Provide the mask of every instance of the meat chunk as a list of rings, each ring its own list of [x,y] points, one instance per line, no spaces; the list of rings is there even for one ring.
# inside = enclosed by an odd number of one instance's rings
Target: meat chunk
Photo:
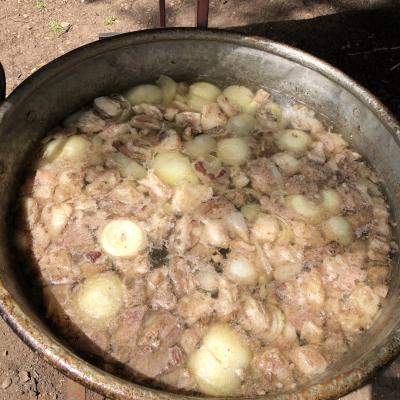
[[[327,257],[323,260],[321,270],[323,281],[333,287],[341,290],[347,292],[354,290],[357,284],[366,280],[367,274],[366,270],[362,269],[363,265],[363,259],[360,260],[359,258],[351,253],[348,254],[338,255],[334,257]]]
[[[129,364],[134,370],[145,378],[155,378],[161,375],[170,373],[184,364],[185,359],[183,351],[179,346],[175,345],[168,348],[157,351],[152,353],[138,349],[134,355],[130,358]]]
[[[289,362],[281,352],[277,348],[271,347],[272,348],[267,348],[259,354],[255,355],[252,362],[252,368],[262,380],[266,388],[270,390],[281,388],[284,384],[284,387],[293,383],[292,369],[290,366]]]
[[[145,177],[138,182],[149,192],[150,196],[156,199],[164,201],[168,200],[172,195],[172,189],[170,188],[160,180],[154,172],[149,171]]]
[[[289,356],[291,360],[295,365],[298,370],[307,376],[315,375],[324,372],[328,365],[324,357],[320,354],[316,348],[310,345],[299,347],[294,349],[290,352]]]
[[[136,346],[136,342],[142,323],[145,314],[147,310],[147,306],[143,305],[142,305],[128,309],[118,316],[118,319],[115,323],[116,327],[113,331],[111,337],[112,354],[121,362],[127,362],[130,358]]]
[[[213,192],[212,188],[202,185],[184,184],[175,189],[175,192],[172,199],[172,203],[171,203],[173,211],[179,214],[185,214],[194,211],[201,203],[206,202],[212,198]]]
[[[211,315],[213,311],[213,299],[207,294],[200,292],[193,292],[192,294],[182,297],[179,302],[177,308],[177,313],[190,325],[194,324],[194,323],[203,318],[205,318]]]
[[[74,283],[80,279],[80,269],[73,261],[70,253],[56,245],[52,245],[46,252],[46,253],[40,260],[40,271],[43,279],[46,283],[53,284],[69,284]]]
[[[147,313],[143,322],[142,329],[137,342],[138,346],[143,350],[149,352],[154,352],[161,348],[166,348],[171,346],[176,343],[181,333],[181,331],[179,319],[167,311],[160,310],[158,311],[152,311]]]
[[[173,290],[176,295],[179,298],[192,292],[196,287],[196,280],[188,261],[183,258],[177,257],[172,259],[169,265],[169,269],[168,273],[173,285]]]
[[[263,157],[253,160],[248,163],[247,175],[250,179],[253,188],[263,193],[268,193],[275,190],[281,188],[283,184],[283,180],[281,175],[278,169],[275,164],[268,159]]]
[[[302,130],[309,131],[314,134],[320,132],[324,130],[322,124],[315,116],[315,112],[312,110],[301,104],[296,104],[289,109],[286,113],[286,117],[294,128]]]

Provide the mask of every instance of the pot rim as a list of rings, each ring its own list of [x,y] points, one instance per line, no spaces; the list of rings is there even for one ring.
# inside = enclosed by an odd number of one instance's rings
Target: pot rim
[[[268,52],[295,62],[320,73],[348,91],[365,104],[368,108],[385,126],[400,147],[400,126],[385,106],[371,93],[335,67],[305,52],[284,44],[261,37],[244,35],[240,33],[216,29],[180,28],[164,28],[125,33],[81,46],[55,59],[41,68],[22,82],[10,95],[0,107],[0,124],[3,116],[11,106],[23,101],[44,82],[59,73],[63,69],[68,69],[73,65],[105,52],[130,45],[142,44],[158,41],[187,40],[201,40],[222,42],[239,45]],[[47,333],[43,333],[34,321],[25,314],[7,291],[0,275],[0,315],[22,340],[50,364],[70,378],[111,398],[168,400],[177,399],[198,399],[199,397],[162,391],[142,386],[117,377],[94,366],[79,357]],[[359,360],[351,370],[327,378],[316,384],[310,383],[292,393],[271,394],[259,397],[266,399],[285,400],[328,399],[344,395],[362,384],[379,368],[394,358],[400,351],[400,323],[379,348],[372,351],[375,357],[371,360]]]

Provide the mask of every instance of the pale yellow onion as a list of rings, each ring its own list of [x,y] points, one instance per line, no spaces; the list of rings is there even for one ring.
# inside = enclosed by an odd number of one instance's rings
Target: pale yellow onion
[[[126,178],[141,179],[145,177],[147,172],[145,168],[135,161],[121,153],[117,152],[112,154],[109,156],[117,165],[120,172],[122,176]]]
[[[291,195],[287,197],[287,203],[290,208],[296,213],[301,216],[305,219],[311,222],[318,222],[320,218],[322,213],[322,209],[320,205],[302,195]]]
[[[271,303],[267,305],[267,312],[269,313],[271,320],[271,325],[269,329],[265,334],[265,339],[269,341],[272,341],[279,337],[284,327],[285,323],[285,318],[283,312],[275,305]]]
[[[237,237],[245,241],[249,241],[249,232],[247,224],[242,213],[238,211],[233,212],[229,213],[225,216],[225,223],[227,227],[229,232],[234,238]]]
[[[271,159],[279,168],[283,175],[290,176],[291,176],[299,172],[301,168],[301,162],[292,155],[290,153],[284,152],[278,152],[280,153],[275,153],[271,158]]]
[[[180,153],[178,152],[170,151],[168,152],[159,153],[153,160],[153,167],[156,174],[162,181],[172,186],[177,186],[184,183],[198,183],[198,179],[190,163],[189,159]]]
[[[171,78],[165,75],[161,75],[157,80],[156,83],[161,89],[163,94],[162,105],[165,107],[169,106],[172,102],[176,94],[177,87],[177,83]]]
[[[179,102],[186,104],[188,101],[188,97],[180,94],[178,93],[176,94],[174,99]]]
[[[161,104],[163,97],[163,93],[161,89],[157,86],[148,84],[143,84],[134,87],[126,92],[124,96],[132,105],[136,105],[144,103],[153,104]]]
[[[340,214],[341,211],[343,207],[343,201],[339,193],[334,189],[328,189],[330,188],[322,190],[321,195],[322,201],[321,203],[325,210],[329,213],[334,215],[336,214]]]
[[[252,105],[251,104],[254,98],[254,94],[251,90],[244,86],[236,85],[231,85],[224,89],[223,93],[233,105],[237,106],[242,112],[247,112],[252,114],[255,113],[256,108],[256,104]]]
[[[251,356],[250,350],[246,344],[241,338],[238,333],[231,328],[228,324],[222,323],[215,323],[209,330],[203,339],[203,347],[210,351],[219,362],[223,368],[231,368],[232,370],[243,369],[247,368],[250,362]]]
[[[74,296],[73,300],[79,319],[84,321],[94,327],[99,326],[106,328],[109,322],[119,311],[122,307],[125,293],[125,289],[123,283],[116,273],[112,272],[107,272],[95,275],[87,279],[80,284]]]
[[[229,367],[227,368],[222,367],[220,361],[207,349],[203,347],[196,350],[189,356],[187,365],[196,382],[199,387],[200,391],[207,395],[214,396],[226,396],[234,392],[240,387],[241,382],[238,376],[233,369]]]
[[[305,321],[301,329],[300,335],[302,339],[306,341],[309,344],[318,344],[322,342],[324,338],[324,329],[319,326],[318,326],[311,321]]]
[[[73,209],[71,205],[64,203],[63,204],[55,205],[51,207],[50,216],[48,223],[46,224],[46,228],[49,234],[53,237],[55,237],[61,234],[67,224],[69,219],[72,215]]]
[[[65,136],[60,136],[56,138],[45,144],[43,151],[42,159],[44,163],[50,163],[54,161],[58,158],[61,153],[67,139]]]
[[[69,161],[76,161],[81,159],[85,159],[91,147],[91,143],[81,135],[73,135],[68,138],[63,147],[61,152],[60,157]]]
[[[306,152],[311,145],[312,141],[311,137],[306,133],[302,131],[293,129],[288,129],[283,131],[279,134],[275,140],[275,142],[279,149],[283,151],[288,151],[296,153],[302,153]]]
[[[254,117],[246,113],[241,113],[241,114],[231,117],[226,124],[225,129],[229,132],[237,136],[245,136],[254,130],[255,125],[256,121]]]
[[[204,166],[208,172],[215,175],[219,173],[221,169],[222,165],[221,161],[216,157],[211,155],[206,155],[202,157],[199,159],[203,162]]]
[[[257,269],[251,261],[246,258],[242,256],[232,256],[227,259],[225,269],[224,267],[224,272],[229,279],[234,282],[239,284],[250,285],[256,284],[258,277]]]
[[[260,211],[260,205],[255,203],[245,204],[241,209],[241,212],[246,219],[250,222],[254,222],[257,218],[258,215]]]
[[[219,95],[221,94],[221,90],[215,85],[208,82],[204,82],[202,81],[200,82],[196,82],[189,86],[189,95],[197,96],[198,97],[202,98],[211,102],[214,102]]]
[[[193,139],[185,143],[185,152],[193,159],[198,159],[211,153],[215,151],[217,146],[216,140],[212,137],[206,134],[202,134],[197,136]]]
[[[234,166],[239,166],[245,163],[250,156],[250,152],[249,147],[247,143],[244,139],[240,138],[227,138],[219,141],[217,145],[217,156],[224,164]]]
[[[261,243],[268,242],[273,242],[277,239],[280,232],[280,224],[278,219],[272,215],[265,214],[263,213],[259,213],[251,229],[252,236],[256,239],[255,240]]]
[[[100,244],[104,251],[108,254],[115,257],[131,257],[135,256],[145,247],[146,241],[146,237],[144,232],[138,224],[128,219],[115,219],[108,223],[103,229],[100,236]]]
[[[214,102],[211,100],[191,94],[189,94],[187,99],[187,103],[191,110],[198,112],[202,112],[204,106]]]
[[[195,275],[201,289],[212,293],[217,292],[219,285],[219,278],[218,274],[214,271],[208,271],[198,270]]]
[[[252,101],[248,103],[243,105],[242,110],[243,112],[248,114],[252,116],[255,116],[257,111],[258,103],[254,100],[252,100]]]
[[[334,216],[325,221],[322,227],[325,235],[328,240],[335,241],[345,246],[349,246],[353,242],[354,236],[352,227],[348,220],[344,217],[340,216]]]
[[[226,233],[224,224],[221,219],[207,219],[203,221],[203,232],[202,239],[208,244],[212,246],[226,248],[229,246],[229,238]]]

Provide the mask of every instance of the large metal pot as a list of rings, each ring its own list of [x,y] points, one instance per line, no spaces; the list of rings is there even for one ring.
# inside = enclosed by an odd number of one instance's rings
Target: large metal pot
[[[70,113],[90,102],[94,97],[122,90],[141,82],[153,81],[162,73],[178,79],[192,80],[201,77],[219,83],[239,82],[252,86],[264,86],[308,104],[319,112],[359,150],[384,177],[393,217],[397,222],[397,238],[400,230],[400,128],[384,107],[369,93],[336,69],[313,57],[287,46],[259,38],[221,31],[188,29],[170,29],[124,34],[82,47],[48,64],[26,80],[9,96],[0,109],[0,185],[2,192],[0,199],[0,310],[3,317],[22,339],[49,362],[70,377],[112,398],[125,399],[181,399],[190,397],[160,391],[136,385],[99,369],[77,356],[74,351],[50,330],[40,313],[33,309],[20,271],[25,267],[15,263],[10,242],[12,223],[9,212],[15,198],[21,174],[33,150],[46,131]],[[398,258],[393,265],[389,294],[377,321],[358,347],[353,349],[342,362],[330,369],[322,376],[292,392],[264,397],[279,399],[325,399],[342,395],[360,385],[376,369],[394,357],[400,350],[400,266]]]

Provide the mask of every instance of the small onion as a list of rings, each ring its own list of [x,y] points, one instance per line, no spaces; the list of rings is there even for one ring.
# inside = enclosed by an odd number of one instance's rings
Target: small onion
[[[83,137],[79,135],[69,136],[62,149],[60,156],[64,159],[70,161],[76,161],[85,158],[89,151],[91,145],[89,141]]]
[[[73,211],[72,207],[68,204],[63,203],[59,205],[54,205],[51,209],[50,213],[50,217],[46,228],[49,234],[53,237],[58,236],[64,229],[67,224],[69,219],[71,216]]]
[[[253,116],[255,116],[257,109],[258,105],[256,101],[254,100],[249,103],[243,105],[242,110],[243,112]]]
[[[312,222],[318,222],[322,214],[322,210],[321,206],[301,195],[291,195],[287,197],[287,203],[291,209],[306,220]]]
[[[187,103],[191,110],[198,112],[200,112],[202,111],[204,106],[209,104],[213,102],[213,101],[191,94],[189,94],[187,101]]]
[[[257,218],[258,215],[260,211],[260,205],[255,203],[245,204],[241,209],[241,212],[246,219],[250,222],[254,222]]]
[[[178,152],[169,151],[167,152],[160,153],[154,158],[153,165],[154,170],[157,176],[166,183],[172,186],[177,186],[184,183],[197,183],[198,179],[191,166],[189,159]]]
[[[79,318],[92,326],[100,326],[106,328],[109,322],[119,311],[123,304],[124,293],[125,293],[123,284],[118,275],[112,272],[107,272],[95,275],[85,280],[78,288],[73,299]]]
[[[219,283],[219,278],[218,274],[214,271],[205,271],[199,270],[195,275],[201,289],[202,289],[206,291],[214,293],[218,291]]]
[[[164,107],[168,107],[172,102],[175,96],[177,88],[177,84],[174,80],[169,77],[165,75],[161,75],[156,82],[157,85],[161,88],[163,96],[162,104]]]
[[[233,105],[237,106],[242,112],[246,112],[254,115],[256,110],[256,105],[253,101],[254,97],[254,93],[251,90],[244,86],[237,85],[233,85],[224,89],[223,93]]]
[[[119,153],[114,153],[109,156],[117,165],[120,172],[123,177],[137,179],[141,179],[145,177],[147,172],[145,168],[135,161],[131,159],[123,154],[118,152]]]
[[[203,346],[210,351],[221,364],[222,368],[231,368],[232,370],[243,369],[247,368],[250,362],[251,356],[250,352],[245,342],[241,340],[240,336],[227,324],[221,323],[215,323],[210,329],[203,339]]]
[[[228,214],[225,218],[225,222],[227,227],[230,234],[234,237],[236,236],[245,241],[249,241],[249,234],[248,227],[244,218],[241,212],[236,211]]]
[[[221,90],[215,85],[207,82],[197,82],[190,85],[189,90],[189,95],[191,95],[199,97],[209,101],[210,102],[214,102],[219,95],[221,94]]]
[[[160,104],[163,98],[163,93],[161,89],[157,86],[148,84],[143,84],[135,87],[127,91],[124,96],[132,105],[136,105],[144,103],[153,104]]]
[[[203,240],[208,244],[212,246],[226,248],[229,246],[229,239],[225,231],[225,227],[222,220],[218,219],[208,219],[203,221],[204,227],[204,231]]]
[[[245,163],[250,156],[250,152],[249,147],[247,143],[244,139],[240,138],[227,138],[219,141],[217,145],[217,156],[224,164],[234,166],[239,166]]]
[[[137,223],[127,219],[114,219],[107,223],[107,224],[103,229],[99,238],[99,241],[102,248],[106,253],[114,257],[132,257],[137,255],[146,245],[146,237],[145,233]]]
[[[267,242],[274,242],[277,238],[280,232],[280,225],[279,221],[276,217],[262,213],[260,213],[255,221],[251,230],[252,236],[258,241],[262,243]]]
[[[52,140],[45,145],[42,157],[42,161],[45,163],[50,163],[56,160],[61,153],[65,144],[67,140],[67,138],[63,136],[61,136]]]
[[[334,215],[340,213],[342,209],[343,205],[343,201],[340,195],[336,190],[332,189],[326,189],[321,192],[322,199],[322,203],[321,203],[325,210]]]
[[[316,344],[316,345],[322,342],[324,337],[324,329],[319,326],[318,326],[311,321],[306,321],[303,325],[301,329],[300,335],[302,339],[306,341],[309,344]]]
[[[230,280],[239,284],[250,285],[256,284],[258,278],[258,274],[256,268],[253,263],[246,258],[241,256],[237,257],[232,256],[228,258],[224,271]]]
[[[216,150],[217,144],[214,138],[208,135],[204,134],[197,136],[193,139],[185,143],[185,152],[193,159],[198,159],[211,153]]]
[[[281,132],[275,141],[279,149],[283,151],[290,151],[296,153],[304,153],[310,146],[312,142],[310,136],[306,133],[302,131],[293,129],[288,129]]]
[[[255,125],[256,121],[254,117],[246,113],[241,113],[241,114],[231,117],[228,121],[225,127],[226,130],[237,136],[245,136],[254,130]]]
[[[223,368],[217,358],[209,351],[206,348],[202,347],[194,351],[189,357],[187,365],[195,380],[199,387],[200,391],[207,395],[214,396],[226,396],[232,393],[240,387],[241,382],[239,377],[232,368]]]
[[[348,220],[344,217],[338,216],[334,216],[325,221],[322,227],[325,235],[328,240],[335,241],[345,246],[349,246],[353,241],[353,230],[351,225]]]
[[[271,158],[272,161],[278,166],[281,171],[283,175],[290,176],[291,176],[299,172],[301,168],[301,162],[292,155],[290,153],[284,152],[278,152],[280,153],[275,153]]]

